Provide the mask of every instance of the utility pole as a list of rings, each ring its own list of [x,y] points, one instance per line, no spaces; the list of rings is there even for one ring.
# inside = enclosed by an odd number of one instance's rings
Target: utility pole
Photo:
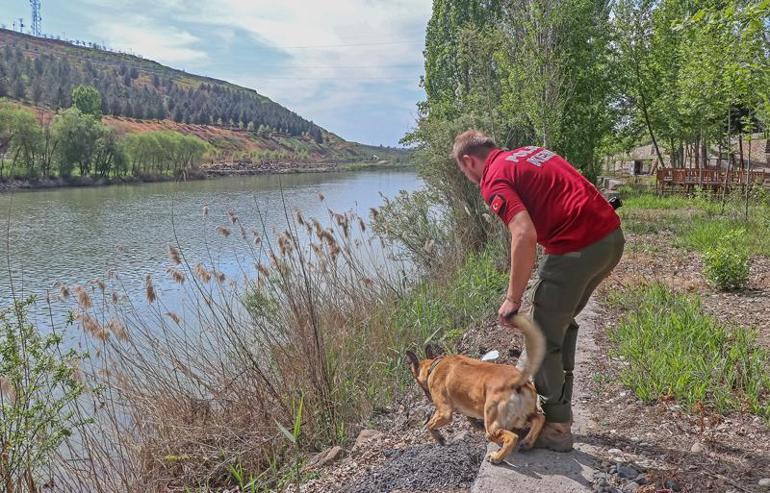
[[[23,33],[23,28],[25,27],[23,22],[23,18],[19,18],[18,21],[19,32],[22,33]]]
[[[41,0],[30,0],[30,3],[32,12],[32,23],[31,27],[32,35],[37,36],[41,36],[41,23],[42,19],[41,14]]]

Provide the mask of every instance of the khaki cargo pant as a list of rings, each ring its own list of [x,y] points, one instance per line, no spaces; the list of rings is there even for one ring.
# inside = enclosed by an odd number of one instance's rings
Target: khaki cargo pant
[[[539,280],[533,291],[533,319],[540,327],[546,339],[546,351],[542,365],[534,380],[547,421],[561,423],[571,421],[571,405],[575,356],[578,328],[575,318],[585,306],[594,290],[611,272],[621,259],[625,242],[623,231],[619,228],[604,238],[580,251],[561,255],[546,255],[539,266]]]

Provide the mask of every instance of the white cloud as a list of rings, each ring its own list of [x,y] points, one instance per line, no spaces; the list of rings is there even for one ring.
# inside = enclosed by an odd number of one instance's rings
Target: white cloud
[[[94,18],[92,32],[113,47],[129,51],[181,68],[186,65],[198,73],[225,79],[252,88],[334,132],[336,128],[351,127],[350,120],[359,119],[362,126],[373,126],[377,104],[390,116],[392,126],[402,127],[399,122],[413,120],[419,78],[422,70],[425,25],[431,13],[431,0],[224,0],[139,0],[128,5],[121,0],[80,0],[94,4],[89,15]],[[239,36],[237,64],[219,64],[216,73],[206,69],[207,53],[227,51],[234,47],[235,36]],[[253,54],[243,62],[243,35],[253,40]],[[361,107],[369,107],[368,114],[360,114]],[[393,129],[391,135],[407,129]],[[405,116],[395,119],[396,112]]]
[[[351,75],[350,66],[361,67],[356,69],[356,77],[395,77],[392,65],[417,64],[422,62],[422,47],[425,23],[430,15],[431,2],[427,0],[356,0],[310,1],[289,0],[279,3],[268,0],[222,0],[218,2],[202,2],[198,0],[189,0],[196,8],[187,9],[186,21],[233,26],[249,33],[258,42],[284,52],[293,65],[305,67],[301,73],[305,76],[327,77]],[[345,65],[345,70],[326,69],[322,67]]]
[[[132,15],[118,18],[102,18],[92,25],[91,30],[100,40],[104,40],[110,48],[133,53],[179,68],[179,64],[198,63],[207,60],[207,54],[200,46],[201,40],[188,32],[170,26],[160,26],[143,15]]]
[[[336,121],[343,113],[348,118],[355,117],[355,108],[364,104],[380,104],[389,111],[399,108],[408,120],[413,119],[415,100],[404,98],[403,92],[414,92],[422,72],[424,32],[431,10],[431,0],[353,0],[313,1],[290,0],[280,3],[268,0],[223,0],[216,2],[189,0],[185,22],[206,23],[236,28],[249,34],[263,48],[255,47],[253,68],[243,66],[243,73],[231,76],[235,82],[252,87],[310,118],[334,130]],[[283,65],[261,69],[260,63],[265,57],[264,46],[283,54]]]

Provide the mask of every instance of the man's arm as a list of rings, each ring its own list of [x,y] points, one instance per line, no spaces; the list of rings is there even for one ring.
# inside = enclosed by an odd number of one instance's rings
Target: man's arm
[[[526,210],[517,213],[507,225],[511,235],[511,264],[509,284],[505,300],[498,312],[501,323],[517,312],[521,304],[521,300],[536,261],[537,251],[536,252],[537,238],[536,230],[528,213]]]

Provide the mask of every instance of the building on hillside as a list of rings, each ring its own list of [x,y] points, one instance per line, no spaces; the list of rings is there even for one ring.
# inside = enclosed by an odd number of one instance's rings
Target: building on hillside
[[[740,147],[737,138],[733,143],[731,151],[724,150],[720,151],[714,148],[709,148],[708,157],[704,164],[703,169],[749,169],[761,171],[770,171],[770,140],[764,138],[762,134],[754,134],[750,140],[747,136],[743,140],[743,160],[741,165]],[[637,175],[648,175],[654,170],[671,167],[684,168],[698,168],[697,161],[705,161],[701,159],[696,161],[692,153],[685,152],[682,158],[683,164],[678,166],[672,166],[670,157],[666,148],[661,146],[660,150],[663,155],[663,161],[662,166],[652,144],[646,144],[635,148],[629,152],[609,157],[605,161],[605,170],[608,174]]]
[[[648,175],[656,168],[661,167],[653,145],[647,144],[635,148],[627,153],[611,156],[605,163],[605,171],[609,174],[618,174],[635,176],[642,175]],[[664,159],[666,166],[668,163],[668,156],[664,154]]]

